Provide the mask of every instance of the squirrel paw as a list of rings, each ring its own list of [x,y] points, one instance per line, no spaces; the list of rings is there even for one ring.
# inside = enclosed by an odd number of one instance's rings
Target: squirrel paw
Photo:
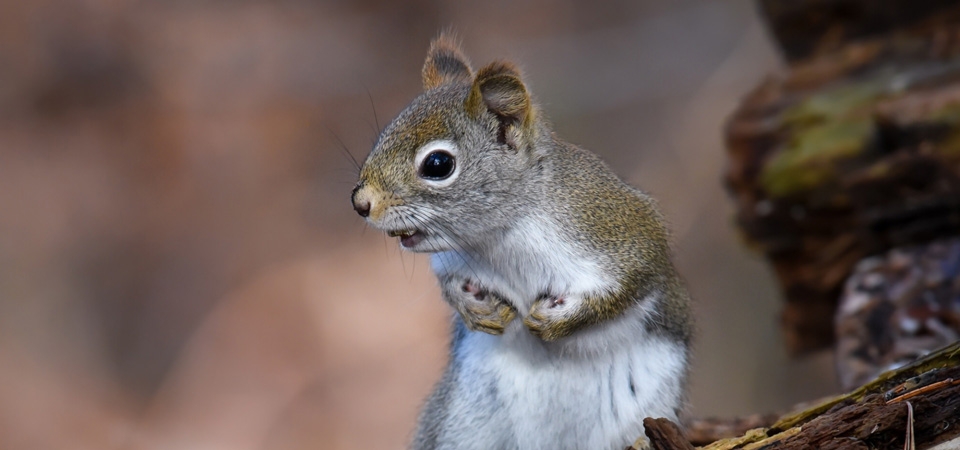
[[[574,331],[570,317],[572,302],[566,297],[546,294],[537,299],[533,304],[527,316],[523,319],[524,323],[531,332],[545,341],[552,341],[567,336]]]
[[[496,335],[502,334],[507,324],[511,322],[516,316],[516,311],[511,305],[504,301],[495,294],[482,288],[471,280],[466,280],[457,287],[451,286],[445,286],[445,296],[458,312],[469,329]]]

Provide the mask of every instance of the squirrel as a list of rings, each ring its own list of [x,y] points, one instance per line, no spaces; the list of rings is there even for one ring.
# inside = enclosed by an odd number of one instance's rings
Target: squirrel
[[[415,450],[478,449],[622,449],[643,436],[644,417],[665,417],[676,421],[685,401],[692,324],[688,293],[671,261],[666,227],[653,199],[616,176],[595,154],[558,139],[532,98],[515,65],[496,61],[474,72],[456,40],[443,33],[432,42],[422,72],[424,90],[383,132],[362,165],[351,199],[356,212],[412,252],[428,252],[444,299],[456,310],[449,362],[443,376],[423,407],[411,448]]]

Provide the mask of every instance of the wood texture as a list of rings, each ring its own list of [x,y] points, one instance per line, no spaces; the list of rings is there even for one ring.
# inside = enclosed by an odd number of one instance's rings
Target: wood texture
[[[786,59],[793,61],[810,57],[822,52],[838,49],[851,42],[896,32],[918,32],[950,19],[950,14],[956,14],[958,9],[955,1],[947,0],[878,1],[873,0],[759,0],[760,11],[770,26],[771,33],[779,45]]]
[[[762,449],[780,449],[785,450],[819,448],[830,449],[903,449],[907,438],[912,435],[917,449],[925,449],[960,437],[960,343],[955,343],[899,369],[884,373],[869,383],[847,394],[829,399],[810,408],[784,416],[770,427],[750,430],[741,436],[717,441],[700,448],[707,450]],[[679,430],[665,419],[648,419],[644,422],[652,449],[675,449],[684,448],[685,439],[678,437]]]
[[[644,423],[645,433],[650,443],[651,450],[693,450],[694,448],[684,435],[677,425],[667,419],[661,418],[645,418],[643,422]]]
[[[797,354],[832,344],[834,313],[843,283],[859,260],[894,247],[926,242],[955,234],[960,227],[960,27],[950,26],[928,36],[895,38],[856,43],[791,68],[786,74],[768,79],[748,95],[728,123],[726,134],[729,159],[726,183],[737,204],[737,222],[748,244],[767,255],[788,299],[782,318],[788,349]]]

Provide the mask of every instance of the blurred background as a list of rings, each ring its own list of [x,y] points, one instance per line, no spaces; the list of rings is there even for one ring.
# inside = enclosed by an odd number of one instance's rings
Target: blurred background
[[[689,408],[693,416],[728,416],[780,410],[836,390],[831,358],[824,354],[789,361],[778,330],[779,294],[764,263],[740,244],[732,223],[732,206],[722,188],[724,119],[747,91],[782,65],[750,1],[449,1],[96,1],[0,1],[0,449],[306,449],[404,448],[420,404],[444,366],[450,311],[441,301],[424,256],[399,252],[396,241],[366,227],[348,203],[356,172],[346,152],[361,160],[383,126],[420,92],[420,70],[430,38],[448,26],[457,30],[476,68],[495,58],[514,59],[561,137],[601,154],[622,177],[657,196],[672,225],[676,258],[696,300],[698,334]]]

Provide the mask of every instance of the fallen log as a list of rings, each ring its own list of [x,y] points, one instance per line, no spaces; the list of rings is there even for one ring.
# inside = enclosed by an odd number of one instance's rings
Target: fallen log
[[[698,448],[706,450],[762,449],[781,450],[820,448],[827,449],[851,448],[856,449],[927,449],[943,443],[960,440],[960,341],[901,368],[885,372],[872,381],[849,393],[829,399],[807,409],[786,415],[769,427],[750,430],[738,437],[720,440]],[[664,450],[687,449],[692,447],[676,426],[665,419],[648,419],[644,422],[646,429],[646,436],[651,448]]]

